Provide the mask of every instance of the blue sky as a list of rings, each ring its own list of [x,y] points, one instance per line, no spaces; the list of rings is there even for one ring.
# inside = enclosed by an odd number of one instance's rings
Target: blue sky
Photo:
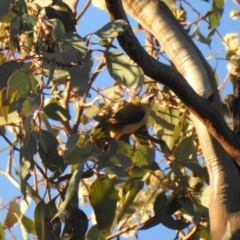
[[[107,13],[92,6],[91,5],[78,24],[77,31],[82,37],[100,28],[110,20]],[[240,8],[234,4],[231,0],[226,0],[224,13],[222,18],[220,27],[218,28],[222,36],[230,32],[238,32],[239,26],[239,20],[233,21],[229,18],[229,13],[233,8],[240,10]],[[142,240],[148,239],[168,240],[172,240],[176,235],[175,231],[166,229],[165,227],[159,225],[147,231],[139,231],[139,239]],[[0,174],[0,196],[2,199],[2,205],[6,204],[14,197],[19,195],[19,190],[10,183],[4,176]],[[218,63],[214,60],[209,60],[210,65],[216,69],[220,82],[223,80],[227,73],[226,65],[226,61],[218,61]],[[212,43],[212,52],[217,54],[220,50],[219,57],[225,57],[225,48],[217,36],[214,36]],[[100,86],[107,86],[112,84],[112,82],[106,70],[100,74],[97,81]],[[196,2],[194,6],[205,15],[206,9],[210,8],[209,4],[200,0],[190,1],[188,2]],[[210,51],[207,46],[195,41],[197,45],[201,50],[206,58],[210,55]],[[5,169],[8,150],[5,153],[1,155],[0,168]],[[12,231],[17,234],[17,239],[20,240],[22,239],[20,234],[19,225],[15,226]],[[228,82],[224,90],[223,95],[227,94],[232,92],[231,84]],[[3,222],[5,218],[6,212],[5,210],[0,210],[0,221]],[[31,204],[27,214],[30,218],[33,216],[32,212],[35,204]],[[209,31],[205,24],[201,24],[201,30],[204,35]],[[190,10],[188,13],[188,21],[195,19],[194,15]],[[7,147],[7,143],[1,138],[0,140],[1,148]],[[136,28],[137,24],[130,17],[132,26]],[[79,9],[85,4],[85,1],[80,1]],[[118,46],[117,42],[115,39],[113,45]],[[7,234],[7,239],[11,239],[9,234]],[[19,159],[15,159],[16,163]],[[141,34],[139,34],[141,41]],[[184,3],[182,7],[185,7]]]

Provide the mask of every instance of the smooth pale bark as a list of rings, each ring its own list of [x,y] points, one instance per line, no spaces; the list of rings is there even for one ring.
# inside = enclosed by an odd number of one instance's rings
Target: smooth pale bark
[[[219,111],[219,117],[222,117],[222,111],[219,97],[214,77],[201,54],[181,28],[179,24],[173,17],[171,13],[162,2],[151,0],[123,0],[124,9],[128,13],[140,23],[141,25],[155,36],[161,44],[166,52],[174,63],[178,70],[185,78],[199,95],[207,98],[213,91],[214,95],[214,107]],[[210,176],[211,188],[210,204],[211,239],[217,240],[222,239],[240,239],[240,229],[239,213],[240,209],[239,202],[240,197],[239,186],[240,181],[238,172],[232,161],[221,146],[209,133],[205,126],[194,116],[193,119],[208,168]]]

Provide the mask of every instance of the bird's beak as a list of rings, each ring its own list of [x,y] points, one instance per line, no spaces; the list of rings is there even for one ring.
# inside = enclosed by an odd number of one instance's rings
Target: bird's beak
[[[153,101],[155,94],[153,93],[145,96],[141,99],[141,103],[146,104],[148,104]]]

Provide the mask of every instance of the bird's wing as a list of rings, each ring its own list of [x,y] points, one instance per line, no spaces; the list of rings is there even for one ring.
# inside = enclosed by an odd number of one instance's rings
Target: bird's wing
[[[132,103],[129,103],[127,104],[113,115],[108,121],[112,126],[113,127],[120,127],[125,126],[129,124],[134,124],[140,122],[145,115],[145,111],[144,110],[140,105],[136,105]]]
[[[230,114],[232,116],[234,111],[236,107],[235,105],[235,101],[236,97],[232,94],[230,94],[226,96],[224,100],[226,104]]]
[[[235,101],[233,112],[232,117],[233,115],[233,129],[236,133],[240,134],[240,98],[236,98]]]

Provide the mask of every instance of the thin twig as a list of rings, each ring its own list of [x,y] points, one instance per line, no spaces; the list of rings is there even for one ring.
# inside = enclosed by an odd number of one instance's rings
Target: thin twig
[[[14,150],[19,151],[21,150],[14,145],[12,143],[4,134],[4,132],[3,134],[1,130],[0,129],[0,134],[4,139]]]
[[[76,21],[78,21],[86,11],[90,5],[91,1],[92,0],[87,0],[86,4],[84,6],[81,11],[80,11],[76,17]]]

